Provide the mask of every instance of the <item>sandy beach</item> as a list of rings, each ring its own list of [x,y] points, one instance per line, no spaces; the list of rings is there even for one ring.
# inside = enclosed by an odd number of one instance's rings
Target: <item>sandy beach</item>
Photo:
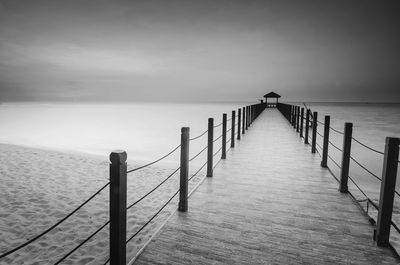
[[[0,193],[0,206],[2,210],[0,216],[0,232],[3,236],[0,242],[0,253],[3,253],[21,244],[45,230],[73,210],[108,182],[108,157],[98,157],[90,155],[66,153],[55,151],[1,144],[0,161],[0,174],[1,178]],[[109,191],[108,187],[90,202],[59,226],[31,244],[0,260],[0,264],[53,264],[105,223],[109,220]],[[171,196],[178,189],[179,181],[179,171],[175,175],[156,191],[135,206],[128,210],[127,231],[127,239],[136,232]],[[177,168],[170,165],[157,164],[153,166],[128,175],[128,206],[149,191]],[[69,257],[63,264],[102,264],[108,259],[109,251],[109,240],[108,225],[103,230]],[[127,258],[128,262],[137,253],[165,220],[177,207],[177,199],[174,199],[158,217],[127,245]],[[194,178],[190,184],[190,191],[204,176],[206,171],[202,170],[200,174]],[[192,173],[197,172],[197,168],[190,169]],[[132,168],[140,164],[127,166]]]

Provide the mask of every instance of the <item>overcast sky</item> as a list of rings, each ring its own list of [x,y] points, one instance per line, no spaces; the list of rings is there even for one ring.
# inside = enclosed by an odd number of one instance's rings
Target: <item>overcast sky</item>
[[[93,0],[0,0],[0,101],[47,101],[52,100],[65,101],[240,101],[257,99],[272,90],[282,95],[283,99],[305,101],[400,101],[400,5],[395,3],[400,1],[304,1],[200,0],[196,1],[146,0],[141,1]]]

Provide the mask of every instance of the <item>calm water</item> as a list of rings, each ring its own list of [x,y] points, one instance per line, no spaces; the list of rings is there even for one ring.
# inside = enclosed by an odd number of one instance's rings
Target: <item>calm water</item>
[[[74,104],[24,103],[0,104],[0,142],[12,144],[54,149],[68,151],[83,152],[97,155],[106,156],[113,150],[120,149],[127,151],[130,161],[151,161],[163,155],[180,143],[180,133],[181,127],[190,127],[190,134],[193,138],[206,130],[208,117],[214,117],[216,125],[222,121],[222,113],[226,112],[230,116],[231,111],[246,104],[169,104]],[[192,143],[191,151],[192,155],[207,144],[206,136]],[[168,157],[167,162],[178,162],[179,152],[175,152],[178,154]],[[219,130],[215,132],[217,137],[220,133]]]
[[[0,142],[5,143],[63,150],[83,152],[104,156],[108,155],[111,150],[120,149],[126,150],[131,161],[139,163],[146,161],[151,161],[161,156],[180,143],[180,128],[184,126],[190,127],[192,137],[198,135],[207,129],[207,117],[215,117],[215,125],[221,121],[223,111],[230,114],[232,110],[245,105],[245,103],[229,104],[112,104],[70,104],[36,103],[9,103],[0,105]],[[361,141],[378,150],[383,151],[386,136],[400,137],[400,104],[382,104],[310,103],[306,105],[319,113],[319,120],[323,121],[323,115],[331,115],[331,126],[343,132],[344,122],[353,122],[353,136]],[[372,152],[354,142],[352,142],[352,156],[380,177],[382,173],[383,156]],[[352,162],[350,175],[374,198],[379,190],[379,182]],[[192,143],[190,148],[192,156],[206,144],[206,136]],[[338,147],[342,147],[342,136],[331,131],[331,139]],[[341,154],[330,146],[330,156],[340,163]],[[167,159],[170,163],[177,163],[179,156],[179,151]],[[218,128],[214,136],[219,136],[221,128]],[[197,163],[203,162],[204,157],[199,157]],[[331,168],[339,172],[331,162]],[[322,134],[324,129],[320,125],[319,129]],[[322,146],[322,140],[319,136],[318,141]]]

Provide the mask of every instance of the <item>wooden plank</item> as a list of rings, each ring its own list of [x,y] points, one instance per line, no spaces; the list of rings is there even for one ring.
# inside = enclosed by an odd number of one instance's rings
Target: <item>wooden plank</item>
[[[295,132],[290,130],[290,125],[277,110],[268,108],[259,117],[248,131],[248,135],[239,142],[234,150],[227,154],[227,159],[222,161],[214,171],[214,178],[207,178],[190,199],[191,209],[186,213],[176,212],[162,230],[133,264],[398,264],[399,261],[388,248],[378,248],[372,239],[373,228],[349,196],[338,191],[336,182],[327,170],[320,167],[318,155],[310,153],[309,146],[300,144]]]

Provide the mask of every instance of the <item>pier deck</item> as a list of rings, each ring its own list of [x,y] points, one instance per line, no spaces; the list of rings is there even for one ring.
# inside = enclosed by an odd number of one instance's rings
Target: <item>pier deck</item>
[[[133,264],[399,264],[398,260],[389,249],[377,247],[372,239],[373,228],[357,206],[348,195],[338,192],[338,184],[328,171],[320,167],[320,157],[316,154],[311,154],[309,147],[305,146],[277,109],[266,109],[251,126],[244,136],[220,163],[215,169],[213,178],[207,178],[189,199],[189,211],[185,213],[176,212]]]

